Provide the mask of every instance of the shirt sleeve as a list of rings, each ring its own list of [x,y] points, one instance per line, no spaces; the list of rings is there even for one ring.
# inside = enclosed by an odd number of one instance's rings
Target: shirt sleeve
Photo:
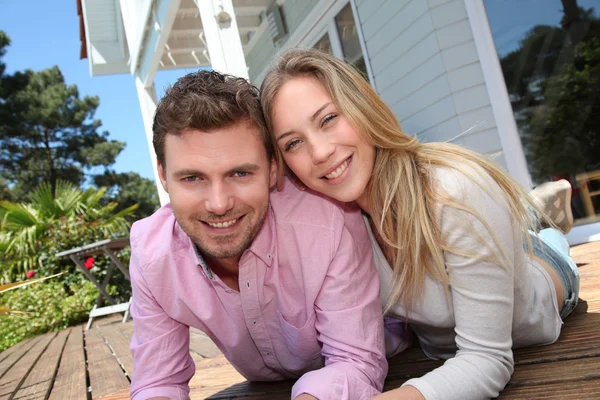
[[[388,368],[385,352],[382,311],[379,299],[379,279],[373,263],[370,243],[361,214],[357,212],[336,215],[342,220],[338,221],[335,242],[336,247],[332,249],[333,257],[322,287],[315,303],[317,317],[315,326],[318,332],[318,339],[322,344],[322,353],[325,359],[325,367],[306,373],[297,381],[292,390],[292,399],[305,392],[321,400],[335,400],[370,399],[381,392]]]
[[[454,314],[457,351],[456,355],[441,366],[420,378],[408,380],[404,385],[411,385],[418,389],[427,400],[440,399],[482,399],[495,398],[508,382],[513,372],[512,329],[514,302],[514,263],[516,252],[523,251],[520,236],[520,229],[514,220],[500,189],[495,183],[483,183],[486,190],[462,174],[456,173],[448,180],[456,185],[456,197],[477,213],[487,222],[487,226],[469,212],[446,206],[441,209],[441,227],[442,239],[452,251],[444,251],[444,257],[451,288],[451,298]],[[494,238],[498,240],[500,247],[495,243]]]
[[[133,246],[130,264],[130,272],[133,295],[131,314],[134,320],[134,331],[130,346],[132,354],[134,367],[130,394],[132,400],[139,400],[162,396],[177,400],[187,400],[189,396],[189,382],[195,371],[195,365],[189,353],[189,327],[174,320],[168,316],[157,302],[151,292],[137,262],[136,250]]]

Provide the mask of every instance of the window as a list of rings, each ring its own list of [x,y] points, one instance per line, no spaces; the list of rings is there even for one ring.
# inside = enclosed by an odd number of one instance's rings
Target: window
[[[349,2],[339,13],[335,18],[335,22],[342,49],[343,55],[345,60],[356,68],[368,79],[368,76],[364,59],[357,31],[357,28],[351,6]]]
[[[573,188],[572,210],[577,224],[600,221],[600,20],[598,0],[483,0],[486,10],[532,180],[536,184],[563,178],[569,180]]]
[[[367,80],[369,79],[366,65],[362,50],[355,20],[351,5],[348,1],[333,18],[327,21],[325,28],[326,31],[312,47],[318,49],[328,52],[354,66]]]

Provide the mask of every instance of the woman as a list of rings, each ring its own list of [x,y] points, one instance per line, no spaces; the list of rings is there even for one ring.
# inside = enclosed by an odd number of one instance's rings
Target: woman
[[[308,187],[342,202],[356,202],[363,209],[375,252],[375,263],[380,275],[382,300],[387,315],[407,320],[428,357],[447,360],[442,366],[420,378],[409,380],[401,387],[381,395],[379,399],[480,399],[496,397],[509,380],[513,370],[512,348],[552,343],[558,338],[563,319],[574,309],[578,298],[579,278],[576,265],[568,256],[568,245],[560,233],[553,229],[544,230],[532,238],[531,232],[537,223],[530,210],[539,210],[530,197],[501,168],[474,152],[446,143],[423,143],[403,133],[395,117],[366,81],[348,65],[330,55],[313,50],[296,49],[286,52],[265,78],[261,88],[263,109],[276,146],[280,163],[285,162],[293,174]]]

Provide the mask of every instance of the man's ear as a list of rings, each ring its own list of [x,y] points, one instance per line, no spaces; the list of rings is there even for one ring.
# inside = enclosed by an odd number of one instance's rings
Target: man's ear
[[[274,156],[273,158],[272,156],[270,164],[269,183],[269,187],[272,188],[278,183],[278,173],[279,171],[277,163],[277,162]]]
[[[167,185],[166,174],[165,168],[163,166],[160,161],[157,161],[157,167],[159,178],[160,180],[164,190],[168,193],[168,189]]]

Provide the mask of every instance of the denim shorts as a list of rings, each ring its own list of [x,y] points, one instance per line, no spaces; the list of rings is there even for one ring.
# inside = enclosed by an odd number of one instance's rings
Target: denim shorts
[[[547,263],[556,271],[563,284],[566,298],[560,310],[560,318],[565,319],[575,308],[578,301],[580,282],[580,278],[577,266],[573,259],[569,256],[569,246],[563,234],[559,231],[555,229],[550,228],[539,231],[537,236],[530,231],[530,235],[533,247],[533,254]],[[527,241],[524,245],[526,251],[528,251]]]

